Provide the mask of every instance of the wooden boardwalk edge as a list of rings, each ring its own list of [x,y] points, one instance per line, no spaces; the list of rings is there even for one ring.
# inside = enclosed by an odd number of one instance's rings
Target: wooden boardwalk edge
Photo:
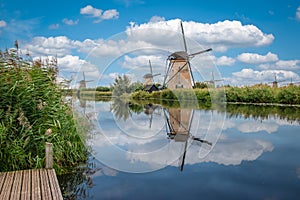
[[[37,199],[50,200],[63,200],[61,192],[56,175],[55,170],[53,169],[37,169],[33,170],[24,170],[9,172],[0,172],[0,200],[33,200]]]

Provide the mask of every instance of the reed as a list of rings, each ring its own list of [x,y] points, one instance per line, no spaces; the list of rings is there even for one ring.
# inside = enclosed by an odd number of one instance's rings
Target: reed
[[[33,61],[30,57],[20,55],[18,49],[11,49],[0,53],[0,133],[0,171],[18,170],[23,169],[40,168],[44,167],[45,161],[45,143],[48,142],[52,143],[54,148],[54,167],[58,174],[63,173],[69,170],[87,159],[87,148],[85,144],[83,134],[79,133],[76,120],[70,107],[64,100],[64,94],[60,87],[56,82],[58,70],[55,58],[50,59]]]

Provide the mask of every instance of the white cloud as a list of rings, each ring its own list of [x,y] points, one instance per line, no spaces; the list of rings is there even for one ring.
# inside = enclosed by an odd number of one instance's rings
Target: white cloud
[[[253,25],[242,25],[242,23],[238,21],[233,21],[225,20],[213,24],[194,22],[196,21],[184,21],[183,24],[186,37],[191,39],[205,46],[212,46],[215,51],[225,51],[229,48],[236,47],[263,46],[273,43],[274,37],[272,34],[265,34],[260,29]],[[180,33],[180,20],[178,19],[164,21],[152,22],[141,24],[136,24],[132,23],[130,27],[127,27],[126,32],[129,37],[159,46],[168,44],[181,43],[181,36],[177,34]]]
[[[104,12],[101,18],[105,20],[112,19],[117,19],[119,16],[119,12],[115,9],[112,9],[108,10],[104,11]]]
[[[102,10],[100,9],[94,8],[90,5],[87,5],[87,6],[80,9],[80,14],[92,15],[90,16],[94,17],[100,17],[102,13]]]
[[[269,52],[265,55],[261,55],[254,53],[243,53],[238,56],[237,59],[242,62],[252,64],[264,63],[269,62],[273,62],[278,61],[278,57],[277,55],[270,52]]]
[[[234,64],[235,63],[235,59],[225,56],[221,56],[221,57],[216,58],[216,64],[219,66],[230,66]]]
[[[300,79],[299,75],[294,72],[285,70],[267,70],[257,71],[250,68],[245,68],[238,72],[236,72],[232,73],[233,76],[229,78],[225,78],[225,80],[229,83],[233,85],[238,85],[247,84],[245,85],[251,84],[266,83],[270,83],[275,80],[274,79],[275,73],[278,81],[284,81],[282,80],[289,81],[292,77],[294,81],[299,80],[300,80]]]
[[[78,20],[73,20],[65,18],[61,21],[65,24],[68,25],[74,25],[78,24],[79,20],[77,19]]]
[[[49,27],[49,29],[58,29],[60,25],[58,24],[51,24]]]
[[[297,9],[296,14],[296,19],[299,20],[300,20],[300,5]]]
[[[154,17],[153,15],[149,21],[150,22],[155,23],[161,21],[165,21],[165,18],[163,17],[157,16],[155,15]]]
[[[74,45],[74,41],[73,41],[69,39],[65,36],[58,36],[56,37],[48,37],[50,38],[42,37],[36,37],[32,39],[29,43],[25,44],[23,48],[29,50],[31,55],[34,56],[40,56],[51,55],[61,57],[71,53],[71,50],[75,47]]]
[[[144,71],[145,73],[149,73],[150,71],[149,61],[150,59],[153,71],[154,75],[156,73],[155,70],[157,71],[158,67],[160,69],[158,70],[164,69],[165,58],[164,58],[160,56],[149,55],[145,55],[133,57],[131,57],[127,55],[125,55],[124,58],[124,62],[122,65],[123,68],[134,69],[140,69]]]
[[[275,69],[282,70],[296,70],[300,69],[300,66],[297,64],[300,64],[300,60],[280,60],[274,63],[268,63],[259,65],[258,67],[262,69],[270,69],[277,70]]]
[[[7,26],[7,25],[6,21],[2,20],[0,20],[0,28]]]
[[[98,23],[103,20],[113,19],[117,19],[119,16],[119,12],[115,9],[105,10],[103,13],[103,10],[96,8],[92,7],[91,5],[87,5],[87,6],[80,9],[80,14],[85,15],[87,15],[96,19],[94,22],[94,23]]]

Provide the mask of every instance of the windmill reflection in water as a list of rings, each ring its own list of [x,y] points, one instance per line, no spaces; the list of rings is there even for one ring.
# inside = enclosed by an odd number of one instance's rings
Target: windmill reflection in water
[[[176,108],[165,108],[163,109],[165,120],[166,126],[165,124],[167,134],[169,139],[173,140],[176,142],[181,142],[185,143],[183,152],[179,160],[179,165],[180,171],[183,171],[183,169],[187,152],[187,149],[189,141],[191,141],[191,144],[196,144],[202,146],[200,145],[205,144],[211,146],[212,146],[212,143],[210,142],[194,136],[191,132],[191,127],[194,115],[194,110],[190,109]]]

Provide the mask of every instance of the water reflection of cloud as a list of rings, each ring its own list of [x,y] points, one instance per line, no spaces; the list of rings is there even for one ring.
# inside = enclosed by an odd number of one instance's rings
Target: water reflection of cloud
[[[275,123],[264,122],[250,121],[252,122],[247,122],[237,125],[237,129],[242,132],[245,133],[254,133],[262,131],[266,131],[268,133],[272,133],[277,131],[279,127],[279,125]]]
[[[191,145],[187,151],[185,160],[185,164],[194,164],[206,162],[212,162],[225,165],[238,165],[242,163],[242,161],[254,161],[265,152],[269,151],[270,152],[275,148],[271,143],[260,140],[241,140],[223,139],[222,141],[218,141],[218,143],[207,156],[203,158],[199,158],[199,153],[202,147],[195,145]],[[153,155],[149,156],[145,154],[139,155],[127,153],[127,158],[133,162],[140,161],[156,165],[162,165],[166,166],[166,164],[174,166],[178,166],[178,162],[179,155],[183,155],[183,147],[170,146],[170,148],[158,153],[157,155]]]
[[[176,142],[173,140],[168,140],[165,130],[164,117],[158,115],[153,117],[152,126],[149,130],[149,117],[143,113],[138,115],[133,113],[129,120],[125,121],[115,121],[113,115],[105,106],[101,105],[101,111],[98,116],[98,120],[100,124],[98,132],[93,139],[93,148],[96,153],[95,157],[101,161],[111,167],[122,171],[135,172],[142,172],[155,170],[170,165],[177,166],[184,151],[184,142]],[[224,121],[225,113],[215,113],[198,110],[194,112],[194,117],[190,129],[191,134],[196,137],[212,142],[212,146],[207,145],[189,141],[185,160],[185,164],[194,164],[208,162],[212,162],[225,165],[238,165],[245,161],[254,161],[265,152],[271,152],[274,148],[273,144],[262,140],[248,139],[243,137],[241,138],[236,136],[232,138],[229,134],[220,134],[222,131],[235,128],[241,132],[246,133],[264,131],[270,133],[274,132],[278,129],[278,125],[272,121],[260,123],[254,120],[240,123],[233,119],[228,119]]]

